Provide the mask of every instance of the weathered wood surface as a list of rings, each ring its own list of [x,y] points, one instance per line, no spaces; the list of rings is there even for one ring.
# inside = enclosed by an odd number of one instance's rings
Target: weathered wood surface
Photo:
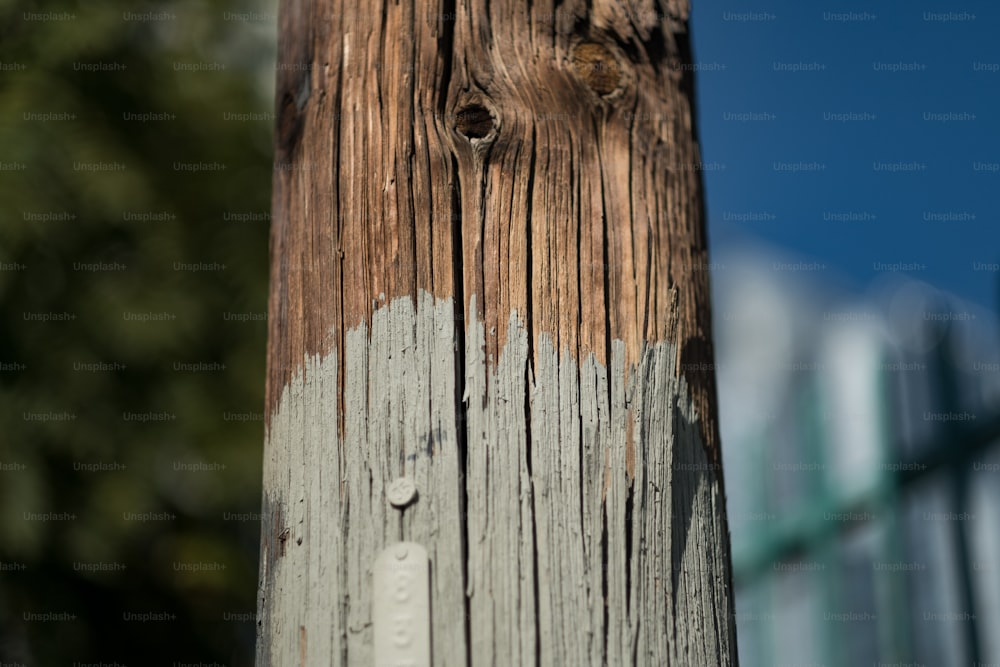
[[[435,665],[735,665],[728,543],[715,421],[706,257],[684,3],[539,2],[399,3],[285,0],[281,5],[278,86],[258,664],[372,665],[371,565],[381,548],[403,539],[424,544],[431,560],[432,649]],[[414,479],[421,496],[403,512],[389,506],[385,489],[400,474]]]

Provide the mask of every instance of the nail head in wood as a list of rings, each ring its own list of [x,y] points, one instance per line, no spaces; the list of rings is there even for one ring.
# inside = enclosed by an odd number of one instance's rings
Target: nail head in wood
[[[417,493],[415,485],[410,479],[401,477],[396,479],[390,484],[387,494],[390,504],[399,509],[404,508],[415,500]]]

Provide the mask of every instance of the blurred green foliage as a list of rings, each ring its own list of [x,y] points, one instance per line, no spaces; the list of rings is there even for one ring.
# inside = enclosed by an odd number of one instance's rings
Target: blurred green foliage
[[[95,1],[48,0],[43,3],[5,3],[0,12],[0,369],[0,662],[53,665],[100,661],[130,666],[189,662],[252,665],[259,523],[270,182],[274,7],[223,0],[146,5]]]

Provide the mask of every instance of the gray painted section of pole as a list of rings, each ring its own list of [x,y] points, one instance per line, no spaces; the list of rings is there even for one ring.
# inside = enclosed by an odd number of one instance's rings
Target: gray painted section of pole
[[[708,462],[673,343],[657,343],[646,348],[638,365],[626,370],[624,344],[612,342],[610,371],[588,354],[581,366],[567,349],[558,354],[548,333],[535,337],[534,361],[529,359],[529,334],[515,312],[499,359],[484,359],[485,329],[473,316],[467,326],[464,374],[455,374],[457,337],[453,303],[421,293],[416,302],[404,297],[374,311],[371,332],[361,325],[346,336],[345,441],[338,439],[337,355],[309,359],[284,392],[270,423],[265,458],[258,665],[372,665],[373,658],[371,617],[372,563],[383,547],[401,540],[423,544],[430,558],[433,664],[438,665],[735,665],[735,638],[729,610],[728,559],[717,470]],[[402,512],[389,505],[387,486],[400,475],[414,480],[420,496]],[[459,431],[465,428],[466,470],[462,478]],[[456,377],[464,377],[464,397],[456,403]],[[463,564],[462,530],[467,530],[468,562]]]

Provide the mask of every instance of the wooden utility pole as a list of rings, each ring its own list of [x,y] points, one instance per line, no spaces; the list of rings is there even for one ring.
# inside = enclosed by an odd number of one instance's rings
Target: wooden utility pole
[[[434,665],[733,665],[736,659],[729,549],[717,432],[707,264],[686,1],[354,0],[282,0],[280,12],[262,540],[257,665],[367,665],[408,655],[425,665],[420,643],[427,641]],[[416,565],[415,572],[374,565],[380,555]],[[376,604],[389,605],[390,619],[373,618]]]

